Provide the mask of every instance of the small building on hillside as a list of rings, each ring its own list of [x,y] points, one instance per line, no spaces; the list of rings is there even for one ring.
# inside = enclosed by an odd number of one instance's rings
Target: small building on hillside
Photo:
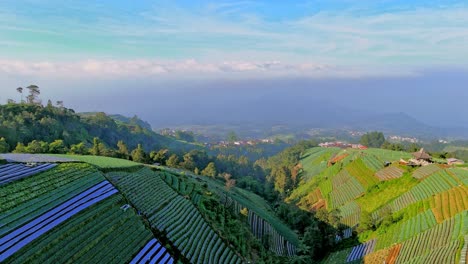
[[[426,152],[425,153],[424,148],[421,148],[420,151],[412,153],[414,159],[418,160],[422,160],[430,162],[432,161],[432,157]]]
[[[462,165],[465,163],[463,162],[465,161],[454,158],[448,158],[447,161],[448,165]]]
[[[413,157],[414,158],[410,159],[407,165],[410,166],[424,166],[428,165],[432,163],[432,158],[428,153],[424,151],[424,148],[421,148],[420,151],[412,153]]]

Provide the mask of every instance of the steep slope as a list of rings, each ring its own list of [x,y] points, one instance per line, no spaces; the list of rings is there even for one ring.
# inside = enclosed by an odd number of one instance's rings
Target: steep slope
[[[143,249],[147,242],[155,239],[151,231],[137,214],[135,210],[128,206],[123,196],[106,179],[103,174],[94,167],[84,163],[69,162],[60,164],[46,171],[18,179],[0,186],[0,196],[3,200],[0,204],[1,225],[0,230],[0,261],[7,263],[23,263],[27,262],[40,263],[48,262],[63,263],[67,262],[82,263],[114,263],[129,262]],[[168,251],[160,245],[155,254],[145,255],[149,259],[159,260],[163,263],[172,263],[173,259]],[[3,174],[7,175],[11,173],[11,168],[0,168]]]
[[[415,169],[397,164],[400,158],[410,158],[408,153],[376,149],[362,150],[347,149],[339,152],[314,148],[305,153],[301,162],[304,169],[301,175],[302,182],[287,199],[304,209],[313,211],[322,208],[338,214],[342,233],[337,234],[337,241],[343,241],[349,247],[333,254],[324,262],[329,263],[363,262],[368,263],[410,263],[454,263],[459,260],[461,251],[464,245],[464,238],[468,233],[468,187],[466,183],[466,171],[435,164]],[[323,166],[325,159],[319,154],[328,151],[337,152],[330,159],[327,166]],[[384,168],[384,162],[394,162],[389,166]]]

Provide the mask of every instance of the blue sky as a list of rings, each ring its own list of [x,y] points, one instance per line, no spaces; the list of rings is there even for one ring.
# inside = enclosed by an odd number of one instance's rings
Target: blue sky
[[[108,1],[34,0],[20,1],[2,0],[0,7],[0,101],[17,97],[14,88],[34,83],[43,88],[43,96],[55,99],[64,99],[79,111],[96,110],[139,114],[137,109],[102,103],[101,99],[114,90],[123,99],[133,97],[133,86],[143,87],[154,96],[170,87],[172,96],[165,99],[165,103],[177,107],[185,90],[191,88],[192,94],[209,89],[243,89],[242,95],[250,88],[248,80],[282,80],[283,89],[275,88],[279,98],[291,88],[294,79],[309,80],[301,83],[302,87],[313,86],[313,90],[303,96],[327,95],[327,89],[316,89],[320,79],[335,82],[338,95],[340,89],[347,94],[360,94],[359,89],[377,91],[367,101],[380,102],[382,111],[397,111],[401,109],[429,123],[449,126],[457,121],[447,118],[454,111],[467,124],[468,113],[462,102],[468,100],[466,77],[468,73],[468,2],[451,0],[443,1],[374,0],[250,1]],[[378,97],[379,89],[385,89],[381,94],[391,95],[393,90],[399,93],[407,89],[420,96],[411,102],[387,103]],[[388,82],[393,78],[398,85],[381,88],[377,80]],[[239,81],[239,87],[223,88],[222,81]],[[439,112],[437,120],[424,112],[413,109],[428,109]],[[82,102],[92,92],[95,96],[95,104]],[[362,105],[358,108],[374,109],[376,104]],[[448,99],[452,94],[456,97],[453,105]],[[143,98],[148,106],[154,98]],[[437,91],[445,94],[441,103]],[[446,83],[450,83],[450,93],[443,93],[447,91]],[[431,84],[430,93],[426,93],[428,84]]]
[[[94,74],[116,77],[138,74],[152,76],[183,72],[211,75],[242,72],[258,74],[326,76],[359,76],[397,74],[414,74],[417,69],[436,67],[466,67],[468,50],[468,3],[464,1],[380,1],[362,0],[358,1],[340,0],[316,1],[54,1],[7,1],[0,2],[0,56],[2,68],[7,73],[15,72],[30,75],[46,75],[60,70],[65,76]]]

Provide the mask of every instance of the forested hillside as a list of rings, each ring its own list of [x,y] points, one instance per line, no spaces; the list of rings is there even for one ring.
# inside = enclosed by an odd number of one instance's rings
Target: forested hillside
[[[84,143],[90,145],[95,137],[99,138],[107,147],[116,148],[117,142],[123,140],[131,150],[136,148],[138,144],[142,144],[144,149],[150,150],[154,149],[169,148],[177,153],[199,148],[199,146],[178,141],[158,134],[145,127],[139,126],[144,122],[136,119],[126,119],[122,118],[118,121],[104,113],[96,113],[84,115],[79,115],[72,110],[64,107],[56,107],[49,104],[46,107],[36,103],[10,103],[5,105],[0,105],[0,138],[4,137],[10,150],[14,150],[18,143],[22,143],[26,145],[33,140],[48,142],[52,142],[56,140],[63,140],[64,144],[69,147],[74,144]]]

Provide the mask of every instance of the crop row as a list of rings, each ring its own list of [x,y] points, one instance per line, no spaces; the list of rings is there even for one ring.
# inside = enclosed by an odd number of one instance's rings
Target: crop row
[[[172,264],[174,261],[173,259],[164,247],[159,243],[157,239],[153,238],[147,243],[143,249],[139,251],[139,252],[130,262],[130,264],[145,263],[149,262],[150,263]]]
[[[250,210],[248,217],[248,221],[251,227],[253,233],[257,238],[261,239],[266,236],[268,236],[270,240],[270,249],[278,255],[292,256],[296,254],[296,247],[291,242],[287,240],[280,234],[266,221]]]
[[[7,262],[20,263],[115,263],[128,262],[144,245],[152,236],[151,232],[146,228],[138,216],[131,210],[123,211],[120,207],[124,204],[120,195],[114,195],[84,210],[59,226],[34,241],[14,255],[14,259],[8,259]]]
[[[188,183],[182,180],[178,180],[180,179],[175,175],[171,173],[162,173],[161,177],[166,183],[172,187],[178,192],[183,195],[191,195],[194,189],[194,184]]]
[[[410,153],[405,152],[401,151],[394,151],[382,149],[369,148],[366,152],[367,154],[371,154],[375,156],[379,159],[383,161],[387,161],[391,162],[393,161],[397,161],[401,159],[408,159],[412,157]]]
[[[268,237],[269,241],[268,240],[269,249],[274,252],[278,255],[284,255],[291,256],[296,254],[296,246],[289,241],[276,230],[270,223],[248,208],[248,216],[248,221],[252,234],[260,240],[263,240]],[[242,209],[247,208],[247,207],[242,204],[236,200],[231,198],[230,196],[226,196],[220,193],[221,201],[224,204],[228,207],[232,207],[236,213],[240,213]]]
[[[468,169],[456,168],[452,168],[448,170],[459,179],[464,185],[468,185]]]
[[[415,171],[414,171],[412,176],[415,178],[420,180],[437,172],[441,170],[441,169],[438,165],[434,164],[429,164],[431,165],[424,166],[419,168]]]
[[[458,213],[468,209],[468,188],[465,186],[458,186],[446,191],[432,196],[430,202],[432,210],[436,218],[437,222],[441,222],[452,217]]]
[[[331,178],[333,190],[337,189],[341,186],[344,185],[353,178],[349,173],[348,171],[343,169],[344,170],[342,170]]]
[[[394,179],[399,178],[403,175],[404,171],[400,168],[395,166],[390,166],[388,167],[378,171],[375,175],[382,181],[390,180]]]
[[[315,204],[321,200],[323,200],[323,197],[319,188],[317,188],[313,191],[311,193],[310,191],[308,195],[302,198],[298,204],[299,207],[304,208],[309,211],[313,208]]]
[[[374,172],[368,168],[366,166],[362,160],[363,159],[358,159],[346,166],[346,170],[354,177],[366,188],[376,184],[380,181],[374,176]]]
[[[467,217],[467,212],[457,215],[453,218],[442,223],[420,234],[415,236],[409,240],[403,242],[401,251],[398,257],[397,262],[402,263],[407,262],[419,257],[427,255],[440,248],[445,248],[453,242],[458,240],[460,237],[466,230],[463,231],[463,224]],[[450,257],[454,252],[442,250],[442,252],[447,252],[440,255],[440,259],[445,259]],[[430,262],[433,263],[454,263],[452,262],[437,262]]]
[[[0,166],[0,185],[4,184],[20,179],[39,173],[50,169],[56,166],[56,164],[50,164],[46,163],[33,167],[31,167],[20,164],[12,164]]]
[[[406,221],[401,224],[400,231],[398,237],[394,242],[399,242],[404,241],[422,232],[431,228],[437,224],[436,220],[431,210],[428,210],[415,216]]]
[[[445,171],[440,171],[440,172],[433,174],[425,179],[420,183],[411,189],[410,191],[417,200],[423,200],[432,196],[438,193],[446,191],[458,185],[455,179],[449,174]]]
[[[193,263],[238,263],[242,260],[237,256],[235,252],[228,247],[203,218],[191,201],[177,194],[161,177],[165,177],[164,173],[155,173],[148,169],[142,169],[134,173],[128,174],[122,173],[116,174],[114,173],[108,174],[111,178],[124,192],[133,204],[146,216],[152,227],[164,233],[167,238],[178,248],[183,255]]]
[[[374,239],[362,244],[358,245],[354,247],[353,248],[347,258],[346,262],[350,262],[358,260],[363,258],[367,255],[371,254],[374,251],[376,243],[376,239]]]
[[[4,260],[12,255],[23,247],[63,222],[90,206],[118,192],[109,182],[104,181],[85,191],[36,218],[31,221],[0,238],[0,261]]]
[[[384,167],[383,162],[373,155],[369,154],[368,155],[364,155],[362,158],[362,160],[367,167],[373,171],[376,172],[380,170]]]
[[[365,190],[364,189],[362,185],[355,179],[351,177],[350,177],[348,181],[344,184],[341,185],[337,188],[333,190],[330,194],[331,199],[333,208],[336,208],[347,203],[348,202],[354,199],[363,194]]]
[[[0,187],[0,195],[2,199],[0,206],[0,236],[4,235],[68,200],[96,184],[105,179],[98,172],[87,169],[90,167],[84,167],[78,166],[75,170],[68,168],[64,170],[60,169],[63,165],[59,165],[56,169],[16,182]],[[35,180],[43,182],[37,186]]]

